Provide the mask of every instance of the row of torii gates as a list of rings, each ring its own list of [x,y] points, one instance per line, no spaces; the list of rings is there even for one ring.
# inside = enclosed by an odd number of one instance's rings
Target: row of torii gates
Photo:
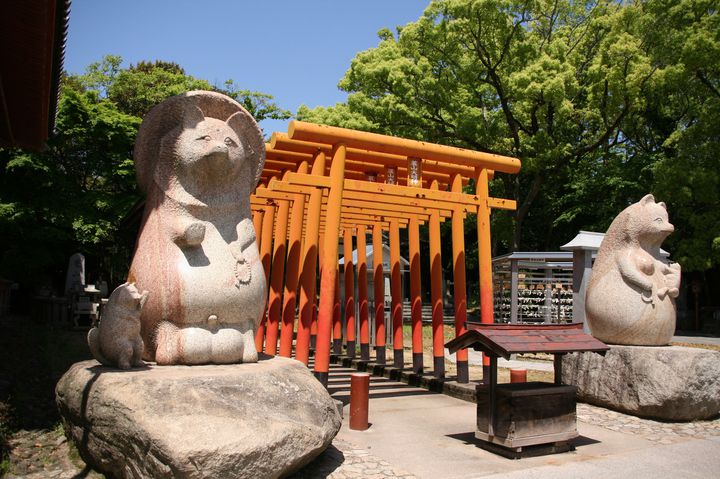
[[[256,349],[270,355],[291,356],[295,329],[295,359],[308,364],[312,336],[314,340],[314,375],[327,386],[331,351],[341,355],[343,336],[339,295],[338,249],[342,233],[345,259],[345,303],[347,355],[354,357],[358,337],[355,318],[354,269],[358,272],[357,296],[360,358],[369,362],[371,338],[375,345],[375,363],[385,364],[386,341],[382,233],[389,235],[393,367],[404,368],[399,228],[408,228],[410,273],[411,318],[413,371],[423,373],[422,321],[419,225],[428,222],[430,251],[434,376],[444,377],[443,309],[440,222],[452,220],[454,299],[456,336],[464,333],[467,314],[464,239],[464,218],[469,214],[477,214],[481,322],[493,323],[493,306],[490,228],[490,209],[516,209],[515,201],[489,197],[488,182],[496,171],[517,174],[521,165],[519,159],[454,147],[298,121],[292,121],[286,134],[275,132],[266,148],[266,160],[261,179],[250,201],[269,292],[267,312],[256,334]],[[370,337],[366,252],[367,234],[372,233],[375,318],[375,339]],[[457,381],[469,381],[467,350],[457,352]],[[471,178],[475,180],[476,194],[464,193],[462,188]],[[352,264],[353,236],[357,244],[357,265]],[[319,302],[316,298],[318,270],[320,274]]]

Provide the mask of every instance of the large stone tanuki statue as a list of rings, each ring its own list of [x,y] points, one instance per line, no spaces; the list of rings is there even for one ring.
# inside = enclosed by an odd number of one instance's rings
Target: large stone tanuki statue
[[[145,117],[139,131],[134,154],[138,183],[146,195],[144,217],[128,280],[150,293],[141,315],[141,331],[145,346],[144,359],[162,364],[189,364],[257,362],[254,334],[265,307],[266,291],[264,271],[260,261],[251,214],[249,197],[256,185],[264,163],[265,147],[260,129],[250,114],[232,99],[214,92],[194,91],[168,99],[151,110]]]
[[[669,223],[665,203],[656,203],[653,195],[647,195],[638,202],[628,207],[617,216],[609,228],[597,255],[586,296],[586,317],[593,336],[607,343],[630,345],[668,345],[674,332],[676,319],[675,300],[679,293],[681,266],[676,263],[668,265],[660,260],[660,245],[667,236],[674,231],[673,225]]]

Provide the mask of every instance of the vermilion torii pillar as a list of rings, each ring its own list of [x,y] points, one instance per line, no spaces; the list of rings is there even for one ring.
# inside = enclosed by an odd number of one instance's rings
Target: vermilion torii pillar
[[[422,291],[421,284],[420,247],[419,224],[417,217],[413,215],[410,219],[408,226],[408,249],[409,255],[408,260],[410,264],[410,286],[411,320],[412,356],[413,372],[422,374],[424,369],[423,364],[422,312],[422,306],[421,295]]]
[[[440,216],[438,210],[435,209],[431,211],[429,223],[429,237],[431,276],[432,316],[433,344],[433,366],[434,376],[438,378],[444,378],[445,374],[444,353],[444,320],[442,286],[442,271],[441,250],[440,227]],[[431,189],[438,190],[438,184],[435,179],[431,185]]]
[[[278,328],[281,310],[281,306],[286,255],[287,221],[288,221],[289,205],[289,201],[280,201],[276,215],[274,232],[273,236],[274,240],[270,274],[270,288],[268,302],[268,315],[266,324],[265,353],[271,356],[275,356],[277,351]]]
[[[344,181],[344,167],[346,148],[342,143],[335,145],[333,153],[330,176],[331,183],[328,198],[328,212],[325,220],[326,226],[320,288],[320,301],[318,313],[318,327],[314,373],[323,385],[327,385],[329,368],[330,346],[330,340],[337,278],[338,242],[341,212],[341,206]]]
[[[303,221],[305,216],[305,195],[296,194],[290,214],[290,232],[289,236],[282,312],[282,323],[279,355],[286,357],[290,357],[292,353],[292,348],[295,317],[295,309],[297,301],[297,292],[299,280],[299,273],[301,258]],[[305,160],[298,165],[297,172],[303,174],[308,172],[308,164]]]
[[[354,271],[354,266],[352,257],[353,245],[353,233],[351,228],[346,227],[344,230],[343,240],[344,256],[345,315],[346,335],[347,356],[351,358],[355,358],[356,340],[356,333],[355,329],[356,323],[354,290],[355,292]]]
[[[390,220],[389,231],[391,279],[390,277],[391,290],[391,312],[393,344],[393,367],[400,369],[404,369],[404,352],[402,322],[403,317],[402,304],[401,275],[400,250],[399,227],[398,220],[394,218]]]
[[[386,334],[384,304],[385,297],[384,288],[383,256],[382,227],[380,223],[376,222],[373,226],[372,236],[373,252],[373,278],[374,294],[375,312],[374,316],[375,326],[375,339],[376,363],[382,365],[386,364]]]
[[[357,243],[358,261],[357,273],[358,281],[358,311],[359,323],[361,360],[366,361],[370,361],[370,348],[369,325],[367,279],[366,230],[365,225],[358,225],[356,239]]]
[[[307,205],[304,252],[303,257],[303,265],[300,280],[300,293],[298,331],[296,345],[296,359],[308,365],[311,333],[315,310],[316,294],[316,267],[318,259],[318,251],[322,197],[322,189],[312,189]],[[325,164],[326,158],[324,152],[319,152],[315,155],[311,174],[322,175],[325,170]]]
[[[480,311],[480,318],[482,323],[490,324],[494,322],[494,314],[492,276],[490,224],[490,208],[487,202],[489,196],[488,185],[488,170],[484,168],[477,168],[476,194],[483,202],[478,206],[477,217],[478,250],[479,262]],[[483,354],[483,381],[487,382],[489,378],[490,361],[487,356]]]
[[[260,251],[260,256],[266,277],[266,284],[267,290],[269,290],[270,270],[272,255],[272,232],[274,224],[275,208],[275,204],[270,204],[265,207],[262,219],[262,229]],[[258,326],[255,339],[256,349],[258,352],[263,350],[263,344],[267,319],[266,314],[263,314],[263,318]]]
[[[454,289],[453,288],[455,320],[455,334],[457,338],[466,332],[467,306],[464,230],[464,214],[462,206],[457,206],[453,209],[452,218],[453,275]],[[469,383],[468,351],[467,347],[456,352],[457,382],[462,383]],[[460,174],[453,175],[451,190],[458,193],[462,192],[462,183]]]

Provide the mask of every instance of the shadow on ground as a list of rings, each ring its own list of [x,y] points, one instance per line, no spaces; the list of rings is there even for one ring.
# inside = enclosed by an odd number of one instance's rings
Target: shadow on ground
[[[321,455],[300,470],[288,477],[288,479],[306,479],[325,478],[330,475],[344,463],[345,459],[344,453],[331,444]]]

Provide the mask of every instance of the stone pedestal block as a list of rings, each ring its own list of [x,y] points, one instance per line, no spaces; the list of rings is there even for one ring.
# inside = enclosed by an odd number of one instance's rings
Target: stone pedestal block
[[[637,416],[672,421],[687,421],[712,418],[720,414],[720,352],[702,349],[673,346],[659,347],[633,346],[611,346],[605,357],[594,353],[573,353],[563,357],[562,383],[578,386],[578,400]]]
[[[341,418],[334,401],[303,364],[293,360],[278,357],[248,364],[195,366],[149,366],[143,369],[124,371],[102,366],[94,360],[77,363],[60,379],[56,389],[56,399],[68,434],[77,446],[84,460],[108,476],[125,478],[156,477],[274,478],[286,475],[310,462],[328,446],[341,426]]]

